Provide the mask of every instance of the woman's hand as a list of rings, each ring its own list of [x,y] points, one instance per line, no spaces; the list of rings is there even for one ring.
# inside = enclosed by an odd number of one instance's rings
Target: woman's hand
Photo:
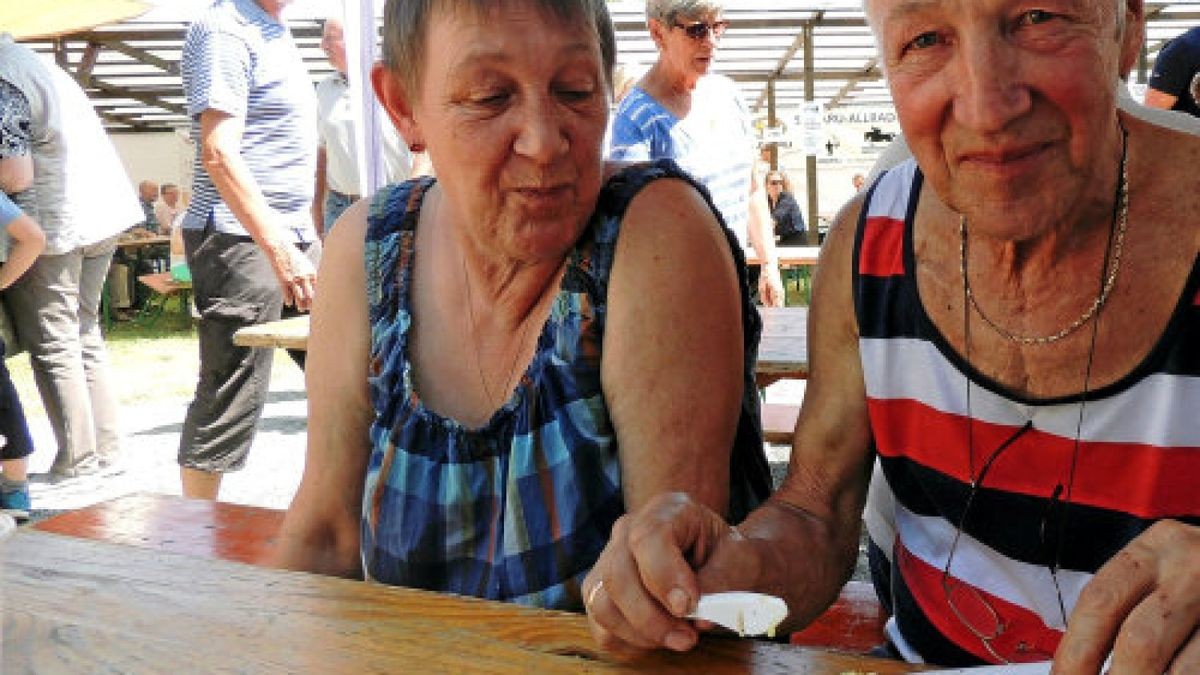
[[[1069,620],[1069,627],[1056,654],[1053,672],[1058,675],[1098,672],[1111,648],[1111,673],[1200,673],[1200,638],[1197,627],[1200,622],[1200,527],[1168,520],[1159,522],[1136,538],[1101,568],[1083,590]]]
[[[771,307],[783,307],[785,303],[785,293],[778,264],[773,263],[762,265],[759,281],[759,297],[764,306]]]
[[[598,645],[619,657],[632,657],[644,651],[661,647],[683,652],[694,647],[698,639],[697,626],[683,617],[693,610],[702,592],[752,588],[759,570],[753,546],[718,514],[684,494],[678,492],[658,495],[637,512],[623,516],[615,525],[608,545],[582,585],[590,629]]]

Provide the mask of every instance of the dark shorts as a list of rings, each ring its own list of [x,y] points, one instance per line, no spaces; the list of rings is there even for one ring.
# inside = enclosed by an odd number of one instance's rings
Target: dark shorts
[[[0,460],[12,460],[27,457],[34,451],[34,446],[16,388],[13,384],[4,360],[6,347],[0,339],[0,433],[4,438],[0,452]]]

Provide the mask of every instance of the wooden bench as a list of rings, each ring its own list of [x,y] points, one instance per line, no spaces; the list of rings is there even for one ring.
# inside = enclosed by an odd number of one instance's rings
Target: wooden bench
[[[760,409],[763,437],[767,443],[791,445],[799,411],[799,405],[775,404],[769,404],[763,403]]]
[[[275,547],[285,511],[150,493],[137,493],[61,514],[33,524],[33,529],[85,539],[125,544],[140,548],[204,558],[239,562],[262,566]],[[791,643],[864,654],[883,643],[882,625],[885,618],[869,583],[851,582],[843,590],[837,602],[805,629],[793,634]]]
[[[78,510],[66,512],[35,523],[35,529],[82,538],[112,542],[197,557],[220,559],[260,565],[273,550],[284,513],[280,510],[192,499],[152,493],[134,493]]]
[[[178,296],[183,313],[188,314],[190,310],[188,305],[192,288],[191,283],[175,281],[170,272],[160,272],[162,273],[145,274],[138,277],[139,282],[151,289],[154,293],[146,302],[141,312],[141,316],[148,318],[151,324],[164,313],[167,300],[174,296]]]

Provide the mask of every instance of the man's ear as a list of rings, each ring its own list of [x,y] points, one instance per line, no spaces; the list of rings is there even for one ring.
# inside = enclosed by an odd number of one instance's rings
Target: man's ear
[[[413,113],[413,100],[402,81],[396,74],[381,63],[377,63],[372,67],[371,80],[375,95],[404,140],[409,144],[410,148],[423,146],[424,141]]]
[[[1145,5],[1144,0],[1125,0],[1122,8],[1125,14],[1122,33],[1119,38],[1121,41],[1119,71],[1123,77],[1128,75],[1137,62],[1145,35]]]

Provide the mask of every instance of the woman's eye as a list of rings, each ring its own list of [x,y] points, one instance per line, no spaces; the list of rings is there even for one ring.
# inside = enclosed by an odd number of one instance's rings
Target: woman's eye
[[[565,88],[559,90],[559,96],[568,101],[573,102],[580,102],[589,99],[593,94],[593,89],[587,89]]]
[[[485,107],[493,107],[501,105],[507,100],[507,94],[502,92],[498,92],[475,96],[470,101],[475,105]]]

